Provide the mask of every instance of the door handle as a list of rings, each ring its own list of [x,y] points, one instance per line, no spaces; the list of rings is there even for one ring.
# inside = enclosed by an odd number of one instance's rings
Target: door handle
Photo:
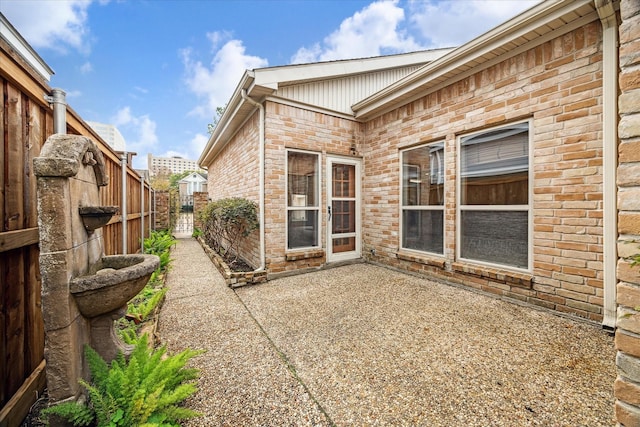
[[[331,219],[331,206],[327,206],[328,212],[328,221],[332,220]]]

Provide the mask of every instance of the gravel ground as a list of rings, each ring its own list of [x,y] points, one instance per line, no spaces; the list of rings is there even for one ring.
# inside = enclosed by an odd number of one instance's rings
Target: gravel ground
[[[172,254],[175,260],[167,282],[170,289],[160,315],[160,336],[172,352],[188,347],[208,350],[192,363],[202,370],[198,392],[187,404],[206,415],[185,426],[303,426],[309,425],[366,426],[610,426],[614,425],[612,386],[616,375],[613,339],[598,327],[443,284],[367,264],[358,264],[270,281],[262,285],[230,290],[193,239],[181,239]]]

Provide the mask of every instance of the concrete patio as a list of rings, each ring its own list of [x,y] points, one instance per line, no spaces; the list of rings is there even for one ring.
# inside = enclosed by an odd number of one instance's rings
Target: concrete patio
[[[613,339],[598,326],[372,265],[358,264],[274,280],[266,284],[235,290],[228,288],[195,239],[181,238],[172,253],[174,260],[167,282],[169,291],[160,315],[159,335],[172,353],[188,347],[207,349],[207,353],[194,360],[193,365],[201,370],[198,392],[188,402],[189,406],[205,416],[188,422],[186,426],[255,426],[357,425],[494,426],[613,426],[613,384],[616,375]]]

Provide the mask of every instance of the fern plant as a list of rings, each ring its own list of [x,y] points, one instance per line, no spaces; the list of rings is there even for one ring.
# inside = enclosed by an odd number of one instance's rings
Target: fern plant
[[[127,315],[137,320],[138,323],[145,320],[152,314],[154,310],[160,303],[168,290],[168,288],[164,288],[160,289],[155,289],[151,292],[146,293],[138,302],[136,298],[128,304]]]
[[[40,417],[44,419],[45,422],[48,426],[48,422],[51,416],[57,416],[67,421],[72,425],[77,427],[86,426],[90,426],[93,422],[95,418],[95,415],[92,409],[87,406],[78,403],[74,401],[75,402],[65,402],[43,409],[40,413]]]
[[[134,350],[127,361],[122,353],[109,365],[90,347],[85,347],[85,355],[91,371],[91,382],[80,380],[81,385],[87,390],[89,397],[89,404],[71,403],[60,404],[47,409],[47,415],[54,414],[66,419],[75,426],[88,426],[94,422],[99,427],[136,426],[179,426],[178,421],[201,415],[191,410],[178,405],[197,390],[193,381],[198,375],[198,370],[184,367],[189,360],[202,352],[188,349],[173,356],[167,356],[165,346],[155,350],[149,349],[147,335],[143,335],[135,344]],[[90,419],[86,414],[92,414]]]

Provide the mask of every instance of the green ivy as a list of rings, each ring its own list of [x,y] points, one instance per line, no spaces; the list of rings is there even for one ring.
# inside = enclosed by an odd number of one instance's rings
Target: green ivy
[[[203,226],[202,235],[208,245],[218,253],[227,253],[231,263],[237,261],[239,254],[239,246],[242,240],[258,228],[259,224],[257,212],[258,208],[256,203],[247,199],[241,198],[226,198],[209,203],[206,207],[199,212],[199,218]]]

